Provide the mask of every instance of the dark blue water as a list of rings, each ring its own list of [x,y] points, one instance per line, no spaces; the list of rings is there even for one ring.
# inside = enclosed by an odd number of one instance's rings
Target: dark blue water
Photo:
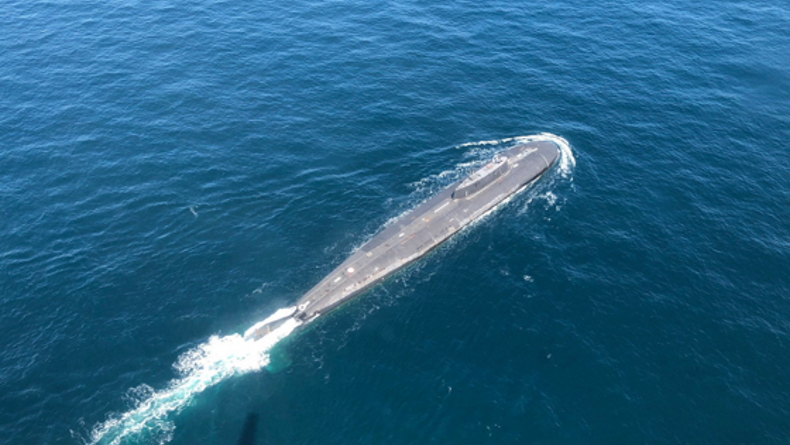
[[[237,444],[247,418],[256,444],[787,444],[790,438],[790,7],[785,0],[686,2],[670,0],[529,3],[500,1],[452,2],[10,1],[1,6],[0,31],[0,443],[29,444]],[[573,148],[565,168],[556,168],[523,194],[402,274],[263,354],[240,344],[238,334],[279,308],[289,305],[386,223],[512,143],[508,138],[542,132],[563,136]]]

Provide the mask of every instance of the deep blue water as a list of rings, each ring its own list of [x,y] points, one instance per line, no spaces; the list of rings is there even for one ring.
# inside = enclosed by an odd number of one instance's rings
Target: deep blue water
[[[518,2],[496,0],[450,2],[30,1],[8,0],[0,19],[0,443],[29,444],[125,443],[236,444],[248,415],[255,415],[255,444],[788,444],[790,436],[790,5],[784,0],[687,2],[678,0]],[[236,334],[295,300],[386,223],[513,142],[505,139],[544,131],[569,141],[576,167],[556,168],[526,192],[403,273],[274,348],[267,370],[235,365],[262,356],[234,350]]]

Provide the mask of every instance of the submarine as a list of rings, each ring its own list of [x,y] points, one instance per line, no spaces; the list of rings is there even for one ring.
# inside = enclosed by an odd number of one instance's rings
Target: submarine
[[[413,209],[405,213],[364,244],[298,300],[293,307],[282,309],[246,331],[244,338],[257,340],[291,319],[300,324],[310,322],[367,290],[412,262],[420,258],[515,194],[523,190],[551,168],[560,156],[560,147],[554,138],[538,135],[495,155],[487,164],[446,188]]]

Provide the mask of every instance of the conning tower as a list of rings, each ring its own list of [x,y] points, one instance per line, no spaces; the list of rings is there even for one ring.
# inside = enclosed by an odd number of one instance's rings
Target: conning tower
[[[504,174],[508,169],[508,162],[507,157],[501,155],[497,155],[485,166],[471,174],[466,179],[462,181],[452,194],[452,199],[461,199],[475,194],[489,185]]]

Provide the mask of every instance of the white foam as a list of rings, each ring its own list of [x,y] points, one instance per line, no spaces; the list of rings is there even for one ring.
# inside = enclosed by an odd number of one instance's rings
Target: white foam
[[[244,334],[244,339],[251,337],[256,330],[265,325],[274,321],[282,319],[288,317],[292,315],[296,312],[297,308],[296,306],[287,307],[279,309],[274,313],[265,319],[257,323],[247,330]]]
[[[557,200],[557,195],[550,191],[549,191],[539,196],[542,198],[546,200],[549,207],[553,206],[556,204]]]
[[[161,443],[168,441],[175,426],[168,417],[190,403],[195,396],[207,388],[233,376],[259,370],[269,363],[268,351],[302,323],[298,320],[290,319],[269,334],[256,341],[245,340],[241,335],[235,334],[222,337],[212,336],[208,341],[185,353],[179,358],[174,367],[181,377],[173,380],[165,389],[157,391],[146,385],[142,385],[130,391],[130,395],[136,402],[133,409],[110,419],[96,426],[91,434],[90,444],[120,444],[124,438],[143,433],[154,437]],[[272,315],[272,319],[280,313],[291,308],[284,308]]]
[[[472,142],[468,142],[457,146],[458,148],[462,148],[470,146],[493,145],[499,145],[499,144],[511,142],[521,137],[511,137],[513,138],[508,138],[497,140],[491,140]]]

